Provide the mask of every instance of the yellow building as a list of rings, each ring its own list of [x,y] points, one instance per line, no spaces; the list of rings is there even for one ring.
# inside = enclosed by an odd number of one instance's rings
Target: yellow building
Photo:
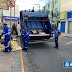
[[[72,33],[72,27],[71,29],[72,25],[72,0],[61,0],[60,13],[60,22],[59,27],[61,31],[61,32],[66,33]]]

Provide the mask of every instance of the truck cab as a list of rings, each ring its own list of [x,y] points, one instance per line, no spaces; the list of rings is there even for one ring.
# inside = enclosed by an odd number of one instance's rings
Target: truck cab
[[[20,11],[20,22],[21,28],[24,28],[24,31],[25,29],[28,33],[30,37],[30,41],[44,40],[46,40],[50,39],[52,35],[50,34],[52,34],[51,31],[52,30],[50,22],[48,16],[48,14],[44,12],[32,12]]]

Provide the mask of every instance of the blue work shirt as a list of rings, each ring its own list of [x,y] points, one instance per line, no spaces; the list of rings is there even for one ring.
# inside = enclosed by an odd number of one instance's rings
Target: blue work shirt
[[[2,34],[3,36],[4,34],[6,38],[11,37],[11,32],[9,27],[4,27]]]
[[[58,29],[56,30],[55,31],[55,38],[59,35],[61,31]]]
[[[21,36],[24,38],[29,38],[29,36],[27,32],[28,31],[23,30],[25,31],[22,31]]]

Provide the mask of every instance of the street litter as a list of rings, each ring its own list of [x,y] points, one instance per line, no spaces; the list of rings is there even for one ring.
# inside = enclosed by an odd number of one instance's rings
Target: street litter
[[[18,45],[17,40],[13,39],[15,40],[11,40],[11,47],[14,49],[11,51],[17,51],[23,49],[19,46]],[[0,51],[2,51],[6,48],[5,47],[4,45],[0,43]],[[3,41],[3,37],[0,41],[0,42]],[[10,47],[10,42],[8,44]]]

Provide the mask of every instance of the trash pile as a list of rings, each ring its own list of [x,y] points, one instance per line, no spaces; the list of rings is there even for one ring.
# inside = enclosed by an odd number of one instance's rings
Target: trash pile
[[[23,49],[19,46],[18,45],[17,40],[11,40],[11,47],[14,49],[12,51],[22,50],[20,49]],[[2,44],[1,43],[3,41],[3,37],[0,41],[0,52],[1,51],[5,49],[5,46]],[[10,47],[10,42],[8,44]]]
[[[43,31],[41,30],[31,30],[30,36],[32,34],[38,34]]]

